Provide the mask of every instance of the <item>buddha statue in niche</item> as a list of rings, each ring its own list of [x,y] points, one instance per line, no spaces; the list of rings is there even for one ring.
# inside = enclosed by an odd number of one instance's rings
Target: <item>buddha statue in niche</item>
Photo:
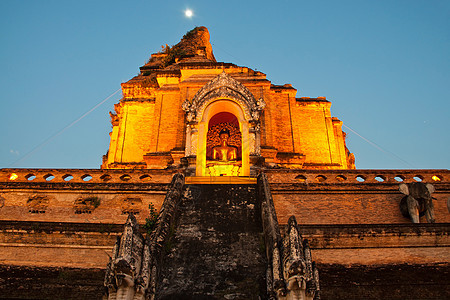
[[[239,176],[241,171],[240,171],[242,164],[241,153],[241,134],[238,125],[228,122],[223,122],[211,126],[207,134],[206,160],[206,174],[210,176]]]
[[[230,135],[228,131],[222,130],[219,135],[220,141],[220,145],[216,146],[212,148],[213,156],[213,160],[225,162],[231,161],[235,161],[238,159],[237,154],[237,148],[233,146],[228,146],[228,141],[230,137]]]

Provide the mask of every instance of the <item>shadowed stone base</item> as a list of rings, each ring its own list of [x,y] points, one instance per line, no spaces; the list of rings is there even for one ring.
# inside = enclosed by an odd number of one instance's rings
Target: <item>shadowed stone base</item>
[[[349,266],[322,264],[317,264],[320,271],[321,299],[331,299],[335,300],[344,299],[350,300],[363,299],[391,299],[395,300],[408,299],[450,299],[450,265],[393,265],[371,266],[357,265]]]
[[[0,299],[101,299],[104,290],[103,283],[105,271],[101,269],[58,268],[21,266],[10,266],[0,265]]]

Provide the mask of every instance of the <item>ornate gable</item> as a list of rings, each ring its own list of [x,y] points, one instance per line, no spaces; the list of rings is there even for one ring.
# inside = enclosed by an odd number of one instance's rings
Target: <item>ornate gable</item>
[[[182,105],[183,110],[187,113],[187,122],[199,122],[201,117],[202,113],[208,104],[218,99],[228,99],[234,101],[240,105],[244,112],[246,119],[250,121],[258,121],[259,119],[260,111],[265,108],[265,103],[263,99],[256,100],[255,98],[249,89],[226,73],[223,72],[203,86],[195,95],[191,103],[187,98]]]

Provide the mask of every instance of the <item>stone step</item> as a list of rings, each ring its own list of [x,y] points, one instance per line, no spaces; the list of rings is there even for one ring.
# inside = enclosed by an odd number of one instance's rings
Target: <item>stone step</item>
[[[265,276],[267,263],[265,253],[260,216],[260,209],[258,205],[255,186],[242,184],[236,185],[224,185],[218,184],[198,185],[192,184],[186,186],[183,198],[179,207],[176,225],[171,229],[170,238],[166,245],[162,263],[156,299],[254,299],[265,298],[266,292]]]

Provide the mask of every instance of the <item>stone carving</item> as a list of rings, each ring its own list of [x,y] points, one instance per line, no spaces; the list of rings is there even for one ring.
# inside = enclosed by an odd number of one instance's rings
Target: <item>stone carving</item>
[[[49,197],[43,195],[36,194],[32,196],[27,200],[27,207],[29,208],[29,212],[32,213],[45,213],[46,210],[48,206],[49,201]]]
[[[294,300],[298,299],[311,300],[316,300],[320,299],[319,273],[312,259],[308,241],[303,240],[299,232],[296,220],[294,216],[290,217],[288,223],[286,232],[284,238],[281,238],[278,223],[267,177],[263,172],[258,177],[258,192],[261,203],[261,209],[264,235],[266,244],[266,250],[267,258],[271,263],[268,268],[267,273],[267,280],[268,292],[270,299]]]
[[[184,112],[185,110],[186,114],[186,118],[188,122],[192,122],[194,120],[195,116],[195,112],[193,107],[188,99],[185,99],[181,106]]]
[[[189,100],[187,99],[185,99],[182,104],[181,106],[183,110],[187,112],[188,111],[190,110],[191,106],[191,104]]]
[[[265,108],[266,104],[263,98],[261,98],[263,97],[259,98],[257,102],[257,107],[260,109],[258,110],[263,110]]]
[[[132,300],[155,299],[157,270],[162,250],[168,236],[175,212],[178,201],[179,202],[184,184],[184,175],[175,173],[158,216],[155,228],[152,232],[150,238],[144,238],[140,232],[138,224],[133,214],[130,214],[125,224],[122,236],[118,238],[114,247],[112,256],[107,266],[104,283],[105,291],[105,295],[104,299],[115,300]]]
[[[99,197],[95,196],[92,196],[88,197],[84,197],[86,198],[81,197],[75,200],[74,205],[75,214],[90,213],[99,206],[101,201]]]
[[[141,198],[137,197],[128,197],[124,199],[123,200],[121,207],[122,211],[122,214],[129,214],[131,213],[135,214],[135,215],[140,213],[140,212],[143,207],[143,203]]]
[[[429,223],[433,223],[435,222],[433,199],[431,195],[435,190],[434,186],[430,183],[426,184],[421,182],[415,182],[406,184],[404,183],[399,184],[399,191],[407,196],[403,197],[400,203],[400,209],[403,216],[410,218],[413,223],[419,223],[419,217],[425,215]]]
[[[133,214],[130,214],[125,224],[123,233],[121,237],[117,239],[116,243],[113,250],[113,254],[107,266],[106,274],[104,284],[107,290],[108,295],[108,299],[144,299],[146,290],[149,283],[149,263],[150,261],[149,240],[144,238],[139,231],[139,226],[136,219]]]
[[[273,257],[273,262],[274,268],[281,261],[280,266],[282,270],[281,274],[273,277],[279,279],[274,282],[274,288],[276,293],[277,299],[289,300],[300,299],[310,300],[315,299],[320,299],[319,292],[319,278],[317,269],[312,261],[310,248],[307,240],[302,241],[302,238],[299,232],[295,217],[291,216],[288,222],[287,230],[283,239],[282,247],[281,251],[275,247],[277,253]]]
[[[230,99],[238,103],[243,108],[245,116],[247,120],[258,121],[259,119],[260,111],[264,109],[265,103],[263,99],[261,98],[257,101],[251,92],[242,84],[224,72],[223,72],[206,84],[197,92],[192,101],[192,103],[187,99],[182,103],[182,108],[186,113],[187,122],[199,122],[199,120],[201,113],[210,102],[221,98]]]

